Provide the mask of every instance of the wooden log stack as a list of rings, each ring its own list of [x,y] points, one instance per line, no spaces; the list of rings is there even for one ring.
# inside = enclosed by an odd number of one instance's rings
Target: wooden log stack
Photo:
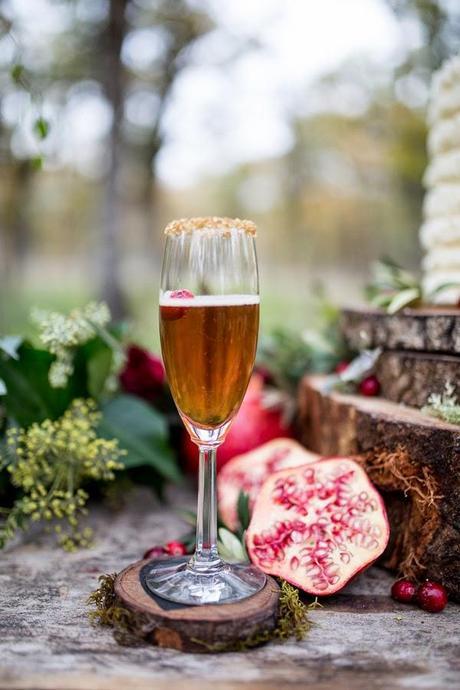
[[[355,349],[382,346],[383,351],[376,368],[382,391],[380,398],[370,398],[331,391],[326,377],[305,377],[300,387],[299,401],[302,441],[314,451],[326,455],[344,454],[355,456],[365,467],[371,479],[381,491],[387,507],[391,525],[392,538],[383,560],[384,565],[401,574],[421,579],[428,577],[444,583],[453,599],[460,600],[460,427],[429,416],[419,409],[426,404],[431,393],[442,393],[448,380],[456,394],[460,394],[460,310],[408,310],[393,316],[378,311],[344,310],[342,317],[342,330],[349,345]]]

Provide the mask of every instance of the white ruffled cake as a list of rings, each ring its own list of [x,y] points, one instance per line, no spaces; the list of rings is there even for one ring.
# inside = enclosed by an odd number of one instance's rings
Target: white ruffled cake
[[[425,173],[424,182],[427,189],[424,202],[424,222],[420,230],[420,241],[426,253],[423,262],[424,275],[423,280],[425,292],[429,294],[445,283],[458,283],[459,287],[449,287],[440,291],[433,297],[432,301],[439,304],[456,304],[460,301],[460,55],[445,62],[440,70],[434,74],[428,114],[428,121],[430,129],[428,140],[428,150],[430,161]]]

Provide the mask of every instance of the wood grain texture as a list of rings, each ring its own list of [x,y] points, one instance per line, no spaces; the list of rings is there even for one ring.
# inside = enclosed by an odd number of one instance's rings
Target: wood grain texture
[[[403,690],[418,688],[425,690],[449,690],[460,686],[458,639],[459,606],[450,603],[444,612],[436,616],[392,601],[388,594],[394,577],[375,566],[362,574],[339,594],[322,602],[324,607],[309,614],[314,625],[304,641],[291,640],[285,644],[272,643],[248,653],[234,653],[217,655],[187,654],[150,645],[134,648],[118,647],[109,629],[93,628],[88,622],[86,600],[89,592],[96,588],[99,573],[117,572],[140,557],[147,547],[179,537],[185,528],[174,508],[194,505],[195,497],[192,492],[170,493],[170,505],[157,503],[147,490],[126,495],[126,507],[114,513],[99,506],[91,507],[90,522],[95,531],[95,546],[91,549],[66,554],[56,547],[52,536],[36,532],[9,546],[0,557],[0,690],[269,690],[314,688],[318,690]]]
[[[152,630],[149,638],[152,644],[182,651],[205,653],[214,645],[224,645],[237,642],[267,630],[273,630],[276,626],[280,589],[274,579],[269,577],[264,588],[254,596],[234,604],[220,605],[188,606],[177,609],[162,609],[156,601],[146,593],[139,579],[140,571],[147,561],[138,561],[121,572],[115,583],[115,592],[127,608],[146,615]]]
[[[377,309],[349,309],[342,309],[341,318],[341,330],[350,347],[355,350],[361,350],[367,348],[381,347],[392,350],[407,350],[444,353],[449,354],[460,354],[460,309],[406,309],[393,315]]]
[[[384,351],[376,363],[376,373],[381,385],[381,393],[384,398],[392,401],[419,408],[427,404],[430,394],[443,394],[447,380],[452,384],[454,394],[460,399],[460,357],[438,354],[403,351]]]
[[[302,439],[308,448],[325,455],[355,455],[361,458],[373,481],[381,491],[388,508],[392,532],[392,539],[385,563],[397,569],[410,553],[415,553],[421,564],[420,573],[444,583],[453,597],[460,598],[460,428],[429,417],[416,410],[398,405],[380,398],[369,398],[326,391],[324,377],[306,377],[302,382],[299,393],[300,420]],[[382,453],[393,453],[403,450],[413,464],[415,475],[421,477],[423,486],[424,468],[435,484],[437,497],[426,509],[426,519],[432,521],[431,540],[425,545],[421,540],[421,530],[425,528],[419,505],[414,502],[402,483],[396,491],[386,481],[381,483],[373,470],[379,462]],[[414,520],[414,529],[409,528]]]

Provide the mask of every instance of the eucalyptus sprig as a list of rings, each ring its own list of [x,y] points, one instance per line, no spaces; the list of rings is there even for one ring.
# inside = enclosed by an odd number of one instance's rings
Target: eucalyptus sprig
[[[7,431],[5,450],[0,458],[0,469],[7,469],[12,484],[19,490],[19,496],[10,509],[1,509],[5,519],[0,526],[0,548],[13,537],[19,529],[25,529],[31,522],[51,521],[62,548],[73,551],[77,546],[89,545],[92,531],[87,528],[79,531],[79,518],[87,513],[85,506],[89,495],[83,487],[86,482],[93,480],[106,482],[114,479],[116,471],[123,468],[120,458],[126,453],[118,447],[118,440],[98,438],[96,430],[101,417],[94,401],[75,399],[62,417],[55,421],[48,419],[41,423],[32,424],[28,429],[13,427]]]
[[[365,294],[368,301],[374,306],[385,309],[388,313],[392,314],[409,305],[414,306],[418,305],[422,299],[422,287],[419,279],[412,273],[402,268],[392,260],[388,258],[384,258],[372,264],[372,281],[365,289]]]
[[[393,314],[408,306],[417,307],[424,303],[432,303],[434,297],[442,291],[451,287],[459,287],[458,283],[451,282],[439,285],[434,290],[426,291],[419,277],[409,271],[405,270],[390,258],[382,258],[372,264],[372,281],[365,289],[365,295],[368,302],[375,307],[382,308],[389,314]]]

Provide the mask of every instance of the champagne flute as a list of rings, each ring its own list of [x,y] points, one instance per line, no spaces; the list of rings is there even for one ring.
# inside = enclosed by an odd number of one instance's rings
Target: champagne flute
[[[226,563],[219,555],[217,547],[216,451],[224,441],[232,421],[240,406],[252,372],[256,351],[259,322],[259,302],[258,275],[255,241],[256,227],[251,221],[211,217],[185,219],[171,222],[165,229],[166,241],[160,289],[160,331],[162,352],[170,388],[179,413],[192,440],[199,448],[199,479],[195,552],[192,557],[181,557],[153,562],[147,567],[144,581],[149,590],[160,597],[183,604],[231,603],[250,596],[264,587],[266,577],[260,570],[251,565]]]

